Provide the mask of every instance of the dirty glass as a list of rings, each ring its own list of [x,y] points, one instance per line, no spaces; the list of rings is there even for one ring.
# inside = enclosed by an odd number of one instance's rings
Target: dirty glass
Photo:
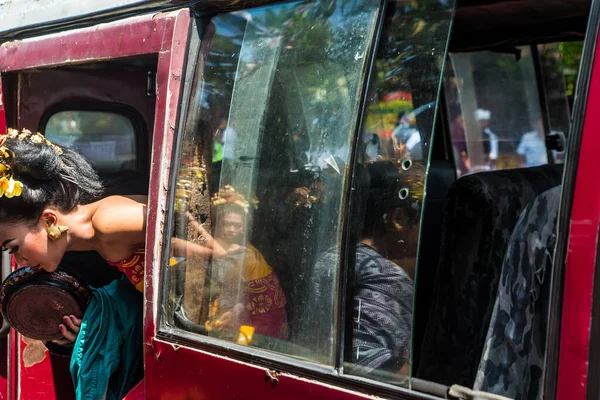
[[[436,0],[388,1],[383,32],[368,93],[366,114],[357,151],[357,162],[353,184],[353,204],[349,230],[354,251],[349,298],[353,312],[347,323],[344,372],[398,385],[406,385],[411,365],[411,338],[413,311],[414,281],[416,277],[417,253],[424,194],[425,174],[429,159],[436,107],[454,2]]]
[[[87,158],[99,171],[104,172],[135,170],[137,156],[135,130],[131,121],[126,117],[118,113],[95,111],[74,111],[62,111],[52,115],[48,120],[44,129],[46,138],[61,146],[72,147]]]
[[[479,52],[452,54],[445,70],[445,92],[447,101],[449,121],[458,176],[483,171],[535,166],[563,161],[565,140],[570,126],[570,113],[581,50],[577,44],[548,44],[535,47],[519,47],[507,53],[483,51]],[[541,106],[538,83],[542,83],[547,111],[545,116]],[[547,148],[545,139],[550,136],[552,143],[553,148]],[[539,81],[536,77],[535,62],[539,63]]]
[[[340,249],[342,209],[350,170],[348,166],[370,45],[373,41],[379,0],[332,1],[297,2],[220,15],[205,25],[182,140],[176,175],[170,273],[168,325],[221,340],[279,352],[330,365],[334,365]]]
[[[540,66],[548,110],[548,122],[551,135],[557,135],[555,139],[561,147],[566,147],[566,139],[570,131],[571,113],[574,101],[574,96],[579,70],[583,47],[583,41],[566,42],[543,44],[537,46],[540,57]],[[565,149],[555,152],[555,162],[564,162]]]

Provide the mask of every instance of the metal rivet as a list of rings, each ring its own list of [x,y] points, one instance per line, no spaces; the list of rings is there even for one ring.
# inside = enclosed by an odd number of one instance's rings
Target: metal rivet
[[[410,169],[412,165],[412,161],[409,159],[404,159],[402,162],[402,169],[406,171]]]
[[[403,188],[399,191],[398,195],[401,200],[403,200],[407,198],[409,194],[409,190],[407,188]]]

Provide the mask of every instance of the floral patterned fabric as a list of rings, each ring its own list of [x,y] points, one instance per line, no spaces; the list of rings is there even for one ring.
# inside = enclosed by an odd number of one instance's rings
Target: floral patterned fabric
[[[442,231],[442,244],[432,296],[432,303],[420,353],[420,360],[414,376],[447,385],[457,384],[470,387],[474,383],[494,305],[503,261],[511,234],[522,211],[541,193],[560,184],[562,176],[562,165],[547,165],[541,167],[481,173],[463,177],[455,182],[449,192]]]

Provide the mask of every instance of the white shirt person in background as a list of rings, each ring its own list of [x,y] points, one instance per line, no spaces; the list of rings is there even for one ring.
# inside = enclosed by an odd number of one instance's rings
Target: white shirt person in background
[[[223,158],[230,159],[234,159],[236,158],[235,154],[237,137],[237,132],[233,128],[229,126],[227,118],[222,118],[220,121],[217,132],[216,139],[222,143],[222,152]]]
[[[497,160],[499,152],[498,147],[498,139],[497,135],[493,133],[489,127],[491,116],[491,111],[483,109],[477,109],[475,112],[475,118],[480,124],[482,131],[482,141],[484,152],[485,160],[489,165],[492,170],[496,169]]]
[[[524,134],[521,139],[516,151],[522,158],[522,165],[525,167],[530,167],[548,164],[548,157],[545,139],[545,133],[541,118],[538,118],[536,122],[535,130]]]

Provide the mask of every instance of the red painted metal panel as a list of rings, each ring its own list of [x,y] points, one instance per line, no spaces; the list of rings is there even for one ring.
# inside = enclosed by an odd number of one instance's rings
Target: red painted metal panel
[[[110,71],[43,69],[23,73],[19,90],[21,102],[18,106],[19,110],[19,120],[17,128],[27,128],[31,130],[37,130],[41,119],[50,108],[60,104],[70,104],[74,105],[99,102],[110,104],[125,104],[139,112],[149,130],[151,129],[154,122],[154,112],[155,102],[153,97],[146,96],[147,77],[145,71]]]
[[[155,284],[159,282],[161,249],[160,242],[162,238],[162,231],[158,232],[151,228],[161,226],[164,219],[164,206],[166,202],[167,190],[161,183],[162,178],[167,179],[170,168],[170,155],[172,151],[174,136],[179,108],[180,92],[182,88],[181,81],[187,49],[187,41],[190,22],[189,13],[181,12],[175,22],[172,33],[172,40],[167,48],[163,49],[159,56],[157,72],[157,79],[158,85],[155,109],[155,122],[153,136],[153,145],[150,174],[151,173],[149,193],[151,194],[148,204],[148,229],[146,239],[146,276],[145,280],[146,310],[145,334],[147,339],[155,336],[155,313],[152,305],[156,295]]]
[[[145,290],[145,366],[146,377],[145,382],[147,396],[163,398],[161,393],[172,384],[166,385],[158,379],[159,365],[154,357],[153,346],[153,339],[156,333],[157,308],[159,293],[158,286],[161,281],[161,273],[162,236],[167,196],[167,187],[162,184],[167,181],[169,175],[172,149],[178,113],[184,63],[187,53],[187,41],[189,34],[190,20],[189,13],[181,11],[178,15],[174,25],[170,47],[164,49],[159,56],[157,75],[158,88],[157,92],[153,147],[151,163],[150,196],[148,202],[148,227],[146,239]]]
[[[156,18],[148,15],[83,29],[36,38],[4,43],[0,47],[0,70],[5,71],[21,70],[50,65],[60,65],[85,62],[154,53],[158,52],[170,44],[173,13],[159,14]]]
[[[0,80],[0,132],[5,132],[7,127],[6,120],[6,113],[4,105],[4,97],[2,89],[2,84]]]
[[[286,374],[279,374],[276,381],[268,376],[265,369],[211,354],[182,347],[177,347],[163,342],[155,341],[152,345],[152,350],[146,354],[152,357],[156,365],[151,379],[147,378],[147,399],[190,400],[199,400],[224,398],[233,399],[259,399],[264,400],[287,399],[291,400],[324,399],[354,400],[360,398],[373,398],[373,397],[345,390]]]
[[[592,296],[600,217],[600,187],[597,183],[600,175],[600,163],[598,163],[598,152],[600,148],[600,136],[596,133],[600,127],[600,88],[600,52],[596,49],[590,84],[576,179],[566,263],[564,298],[562,314],[557,393],[558,400],[582,399],[586,398],[589,344],[591,320]]]
[[[10,356],[9,347],[11,343],[9,336],[7,338],[0,340],[0,399],[8,399],[8,388],[9,378],[8,369],[9,361],[8,357]],[[6,114],[4,104],[4,97],[2,89],[2,83],[0,79],[0,133],[6,131]],[[0,315],[0,325],[2,322],[2,318]]]
[[[39,354],[42,344],[25,343],[21,335],[17,333],[19,350],[18,353],[18,398],[23,399],[43,399],[53,400],[57,399],[51,364],[47,349],[43,354]],[[42,359],[37,358],[33,365],[28,366],[32,360],[25,363],[24,358],[28,359],[35,356],[36,357],[42,357]]]

